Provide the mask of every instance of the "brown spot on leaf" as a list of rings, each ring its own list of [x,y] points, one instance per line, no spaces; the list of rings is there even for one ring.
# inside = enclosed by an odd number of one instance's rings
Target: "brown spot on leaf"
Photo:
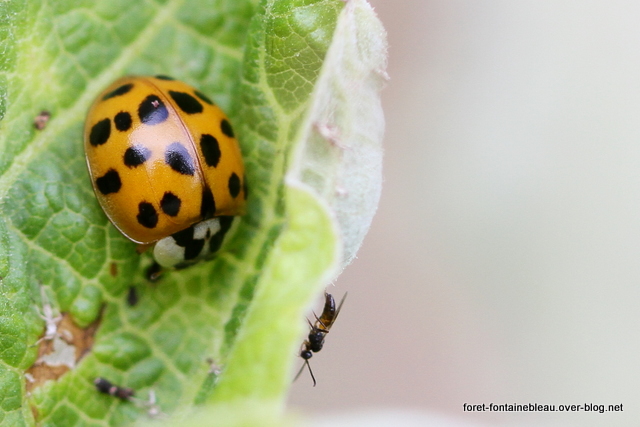
[[[40,341],[38,351],[38,356],[36,362],[27,371],[25,376],[26,384],[26,390],[29,392],[50,380],[56,380],[70,370],[69,365],[75,366],[79,362],[90,352],[93,346],[95,333],[100,323],[101,317],[85,328],[78,327],[71,319],[71,316],[67,313],[63,313],[57,329],[57,336],[53,339]],[[60,351],[60,347],[69,348],[70,346],[74,350],[72,360],[66,360],[65,363],[52,363],[51,360],[55,351]]]

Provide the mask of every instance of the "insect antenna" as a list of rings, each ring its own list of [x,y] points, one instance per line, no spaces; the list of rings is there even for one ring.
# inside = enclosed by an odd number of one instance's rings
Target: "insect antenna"
[[[313,381],[313,386],[315,387],[317,383],[314,375],[310,366],[308,359],[307,359],[301,367],[294,379],[294,382],[298,379],[301,374],[306,366],[308,369],[310,374]]]

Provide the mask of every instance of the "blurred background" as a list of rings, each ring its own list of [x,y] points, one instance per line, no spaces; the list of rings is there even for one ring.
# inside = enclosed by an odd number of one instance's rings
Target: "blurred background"
[[[346,290],[350,294],[322,352],[310,360],[319,385],[314,388],[307,373],[293,386],[290,405],[322,418],[346,412],[397,409],[415,410],[471,425],[640,426],[640,94],[640,3],[629,1],[570,1],[372,0],[374,6],[388,32],[390,82],[382,94],[386,120],[384,184],[380,208],[358,257],[330,291],[339,299]],[[586,404],[624,404],[621,413],[467,413],[462,404],[492,403]]]

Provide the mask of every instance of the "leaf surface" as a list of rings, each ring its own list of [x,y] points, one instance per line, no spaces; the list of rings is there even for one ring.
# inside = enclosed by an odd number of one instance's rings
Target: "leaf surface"
[[[135,390],[141,402],[155,392],[158,407],[166,414],[186,414],[195,405],[228,405],[252,402],[275,417],[281,411],[308,305],[323,287],[355,253],[369,225],[379,196],[382,120],[378,94],[385,64],[384,32],[365,1],[315,0],[250,0],[82,1],[8,1],[0,2],[0,284],[0,422],[4,425],[122,425],[147,416],[148,407],[97,393],[92,381],[98,376]],[[94,198],[82,151],[82,130],[85,113],[96,95],[113,80],[125,74],[166,74],[194,85],[227,111],[242,145],[249,189],[248,209],[213,261],[164,275],[157,284],[149,284],[143,272],[152,260],[136,253],[135,245],[120,235],[108,221]],[[37,362],[44,348],[54,347],[60,339],[37,343],[45,328],[42,313],[48,307],[62,317],[58,328],[73,335],[71,356],[55,346],[61,367]],[[42,110],[52,114],[42,131],[32,125]],[[138,304],[127,304],[134,288]],[[363,219],[354,221],[349,212],[357,212]]]

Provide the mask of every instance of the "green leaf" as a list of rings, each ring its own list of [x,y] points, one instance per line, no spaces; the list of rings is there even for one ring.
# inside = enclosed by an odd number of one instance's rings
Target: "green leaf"
[[[160,411],[182,418],[199,406],[231,425],[278,424],[303,331],[305,310],[322,290],[354,256],[368,228],[379,197],[383,121],[378,93],[385,77],[385,32],[365,0],[265,0],[259,3],[250,0],[47,1],[0,1],[0,261],[0,424],[48,426],[119,425],[150,418],[144,400],[155,393]],[[125,74],[167,74],[198,87],[229,113],[242,146],[249,188],[248,211],[234,227],[215,260],[163,275],[158,283],[150,284],[143,273],[151,261],[109,223],[94,198],[81,147],[84,116],[94,97],[112,81]],[[97,376],[136,391],[137,401],[123,401],[97,392],[92,382]],[[73,336],[70,346],[62,336],[36,343],[44,332],[43,310],[50,308],[49,318],[62,314],[59,331]],[[52,114],[42,131],[32,124],[42,110]],[[133,287],[140,302],[128,306],[126,297]],[[43,351],[54,351],[42,362]]]

